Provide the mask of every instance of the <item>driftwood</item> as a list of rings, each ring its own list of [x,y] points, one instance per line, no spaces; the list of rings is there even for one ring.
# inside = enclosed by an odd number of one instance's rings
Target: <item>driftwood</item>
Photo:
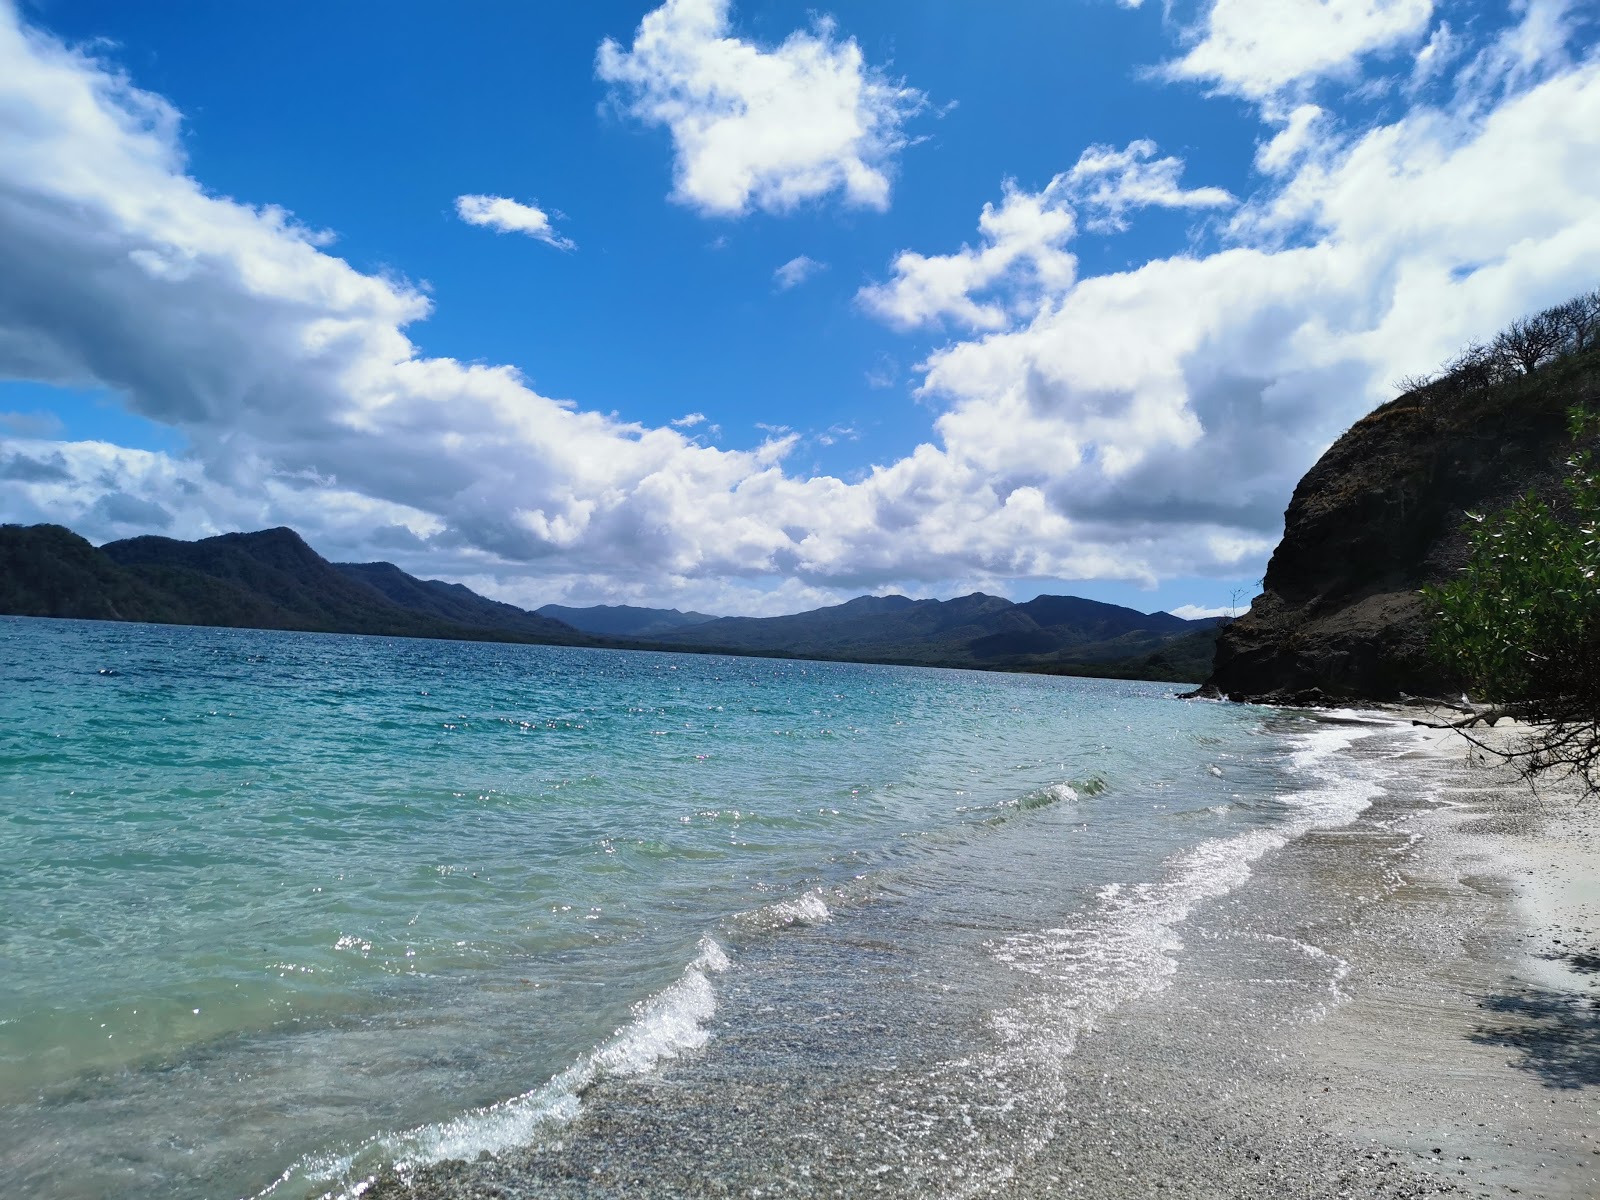
[[[1411,725],[1438,729],[1463,730],[1481,724],[1493,728],[1501,719],[1513,719],[1526,714],[1531,710],[1528,704],[1476,705],[1464,699],[1460,703],[1438,700],[1429,700],[1425,702],[1465,714],[1461,719],[1450,721],[1432,721],[1414,718]]]
[[[1449,709],[1457,712],[1470,714],[1480,711],[1480,706],[1473,706],[1464,695],[1458,702],[1439,697],[1414,696],[1402,691],[1399,695],[1402,702],[1410,704],[1420,704]]]
[[[1586,797],[1600,798],[1600,719],[1593,715],[1593,704],[1559,699],[1477,706],[1467,703],[1442,705],[1465,714],[1456,720],[1434,721],[1414,718],[1411,725],[1453,731],[1485,754],[1512,766],[1530,785],[1538,776],[1553,770],[1578,780]],[[1502,719],[1521,719],[1527,724],[1527,734],[1512,744],[1490,745],[1468,731],[1477,726],[1492,727]]]

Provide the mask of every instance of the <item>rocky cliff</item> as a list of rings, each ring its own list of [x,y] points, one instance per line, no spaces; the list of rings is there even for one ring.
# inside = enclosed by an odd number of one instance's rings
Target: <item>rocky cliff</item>
[[[1531,490],[1554,498],[1569,444],[1566,413],[1575,403],[1600,403],[1600,354],[1591,349],[1519,377],[1486,386],[1470,386],[1448,378],[1410,391],[1360,420],[1327,451],[1297,487],[1285,515],[1285,531],[1250,611],[1222,631],[1209,684],[1232,698],[1282,702],[1395,698],[1400,694],[1439,695],[1458,686],[1427,654],[1427,616],[1419,588],[1449,578],[1467,560],[1466,514],[1493,511]]]

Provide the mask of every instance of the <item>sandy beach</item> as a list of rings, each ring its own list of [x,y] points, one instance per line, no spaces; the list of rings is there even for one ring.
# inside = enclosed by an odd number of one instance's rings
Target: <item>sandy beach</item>
[[[1456,735],[1410,728],[1405,714],[1388,714],[1389,727],[1349,749],[1352,767],[1382,767],[1388,786],[1355,823],[1306,835],[1260,861],[1250,879],[1185,920],[1171,985],[1101,1015],[1053,1069],[1056,1104],[1019,1122],[980,1107],[958,1118],[1003,1154],[942,1173],[900,1169],[891,1137],[874,1147],[848,1115],[861,1099],[840,1089],[855,1073],[816,1069],[819,1053],[841,1064],[874,1039],[870,1022],[834,1021],[831,1050],[809,1049],[805,1079],[783,1078],[777,1027],[713,1025],[714,1039],[701,1056],[642,1078],[602,1081],[584,1096],[584,1113],[551,1142],[472,1163],[446,1163],[376,1184],[367,1197],[738,1195],[965,1195],[1129,1197],[1343,1197],[1516,1196],[1566,1200],[1600,1196],[1600,851],[1595,810],[1555,785],[1533,792],[1504,767],[1480,761]],[[930,1139],[958,1116],[920,1113]],[[892,1111],[913,1112],[909,1096]]]
[[[1186,1006],[1181,1023],[1169,1020],[1173,991],[1124,1014],[1078,1050],[1085,1088],[1085,1119],[1075,1135],[1057,1139],[1033,1163],[1012,1194],[1115,1196],[1519,1196],[1577,1200],[1600,1196],[1600,985],[1595,955],[1600,927],[1600,856],[1593,810],[1556,785],[1533,792],[1504,767],[1469,758],[1467,744],[1450,733],[1416,730],[1354,751],[1397,756],[1411,787],[1393,787],[1347,828],[1309,834],[1263,865],[1251,882],[1190,924],[1194,939],[1298,943],[1341,960],[1336,1002],[1308,1018],[1263,1011],[1247,1000],[1265,982],[1251,953],[1185,956],[1184,970],[1211,975],[1195,992],[1227,997],[1201,1029]],[[1504,727],[1486,736],[1501,745],[1516,735]]]

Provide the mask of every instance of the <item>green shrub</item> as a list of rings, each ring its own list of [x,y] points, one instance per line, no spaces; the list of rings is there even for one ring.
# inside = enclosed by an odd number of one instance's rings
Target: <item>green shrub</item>
[[[1600,792],[1600,479],[1591,450],[1600,421],[1593,412],[1579,408],[1572,412],[1573,455],[1569,457],[1560,499],[1553,505],[1531,493],[1494,516],[1471,515],[1470,558],[1457,580],[1424,592],[1434,611],[1431,648],[1476,697],[1496,705],[1489,717],[1511,715],[1532,723],[1536,730],[1526,743],[1505,754],[1529,775],[1560,767],[1576,771],[1591,793]]]

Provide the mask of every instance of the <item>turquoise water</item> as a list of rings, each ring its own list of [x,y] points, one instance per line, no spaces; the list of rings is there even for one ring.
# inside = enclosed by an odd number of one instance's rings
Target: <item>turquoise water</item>
[[[1329,783],[1307,790],[1317,755],[1304,728],[1266,725],[1260,709],[1173,702],[1170,686],[857,665],[0,618],[0,1193],[40,1197],[334,1195],[380,1165],[505,1150],[573,1117],[594,1079],[671,1071],[715,1036],[719,995],[793,931],[879,924],[885,946],[913,937],[900,913],[942,914],[915,924],[919,947],[934,942],[1047,990],[993,1002],[995,1028],[1046,1018],[1027,1004],[1065,995],[1084,1011],[1161,980],[1174,949],[1164,931],[1301,828],[1346,818],[1362,801]],[[1090,934],[1062,935],[1064,915],[1091,913]]]

